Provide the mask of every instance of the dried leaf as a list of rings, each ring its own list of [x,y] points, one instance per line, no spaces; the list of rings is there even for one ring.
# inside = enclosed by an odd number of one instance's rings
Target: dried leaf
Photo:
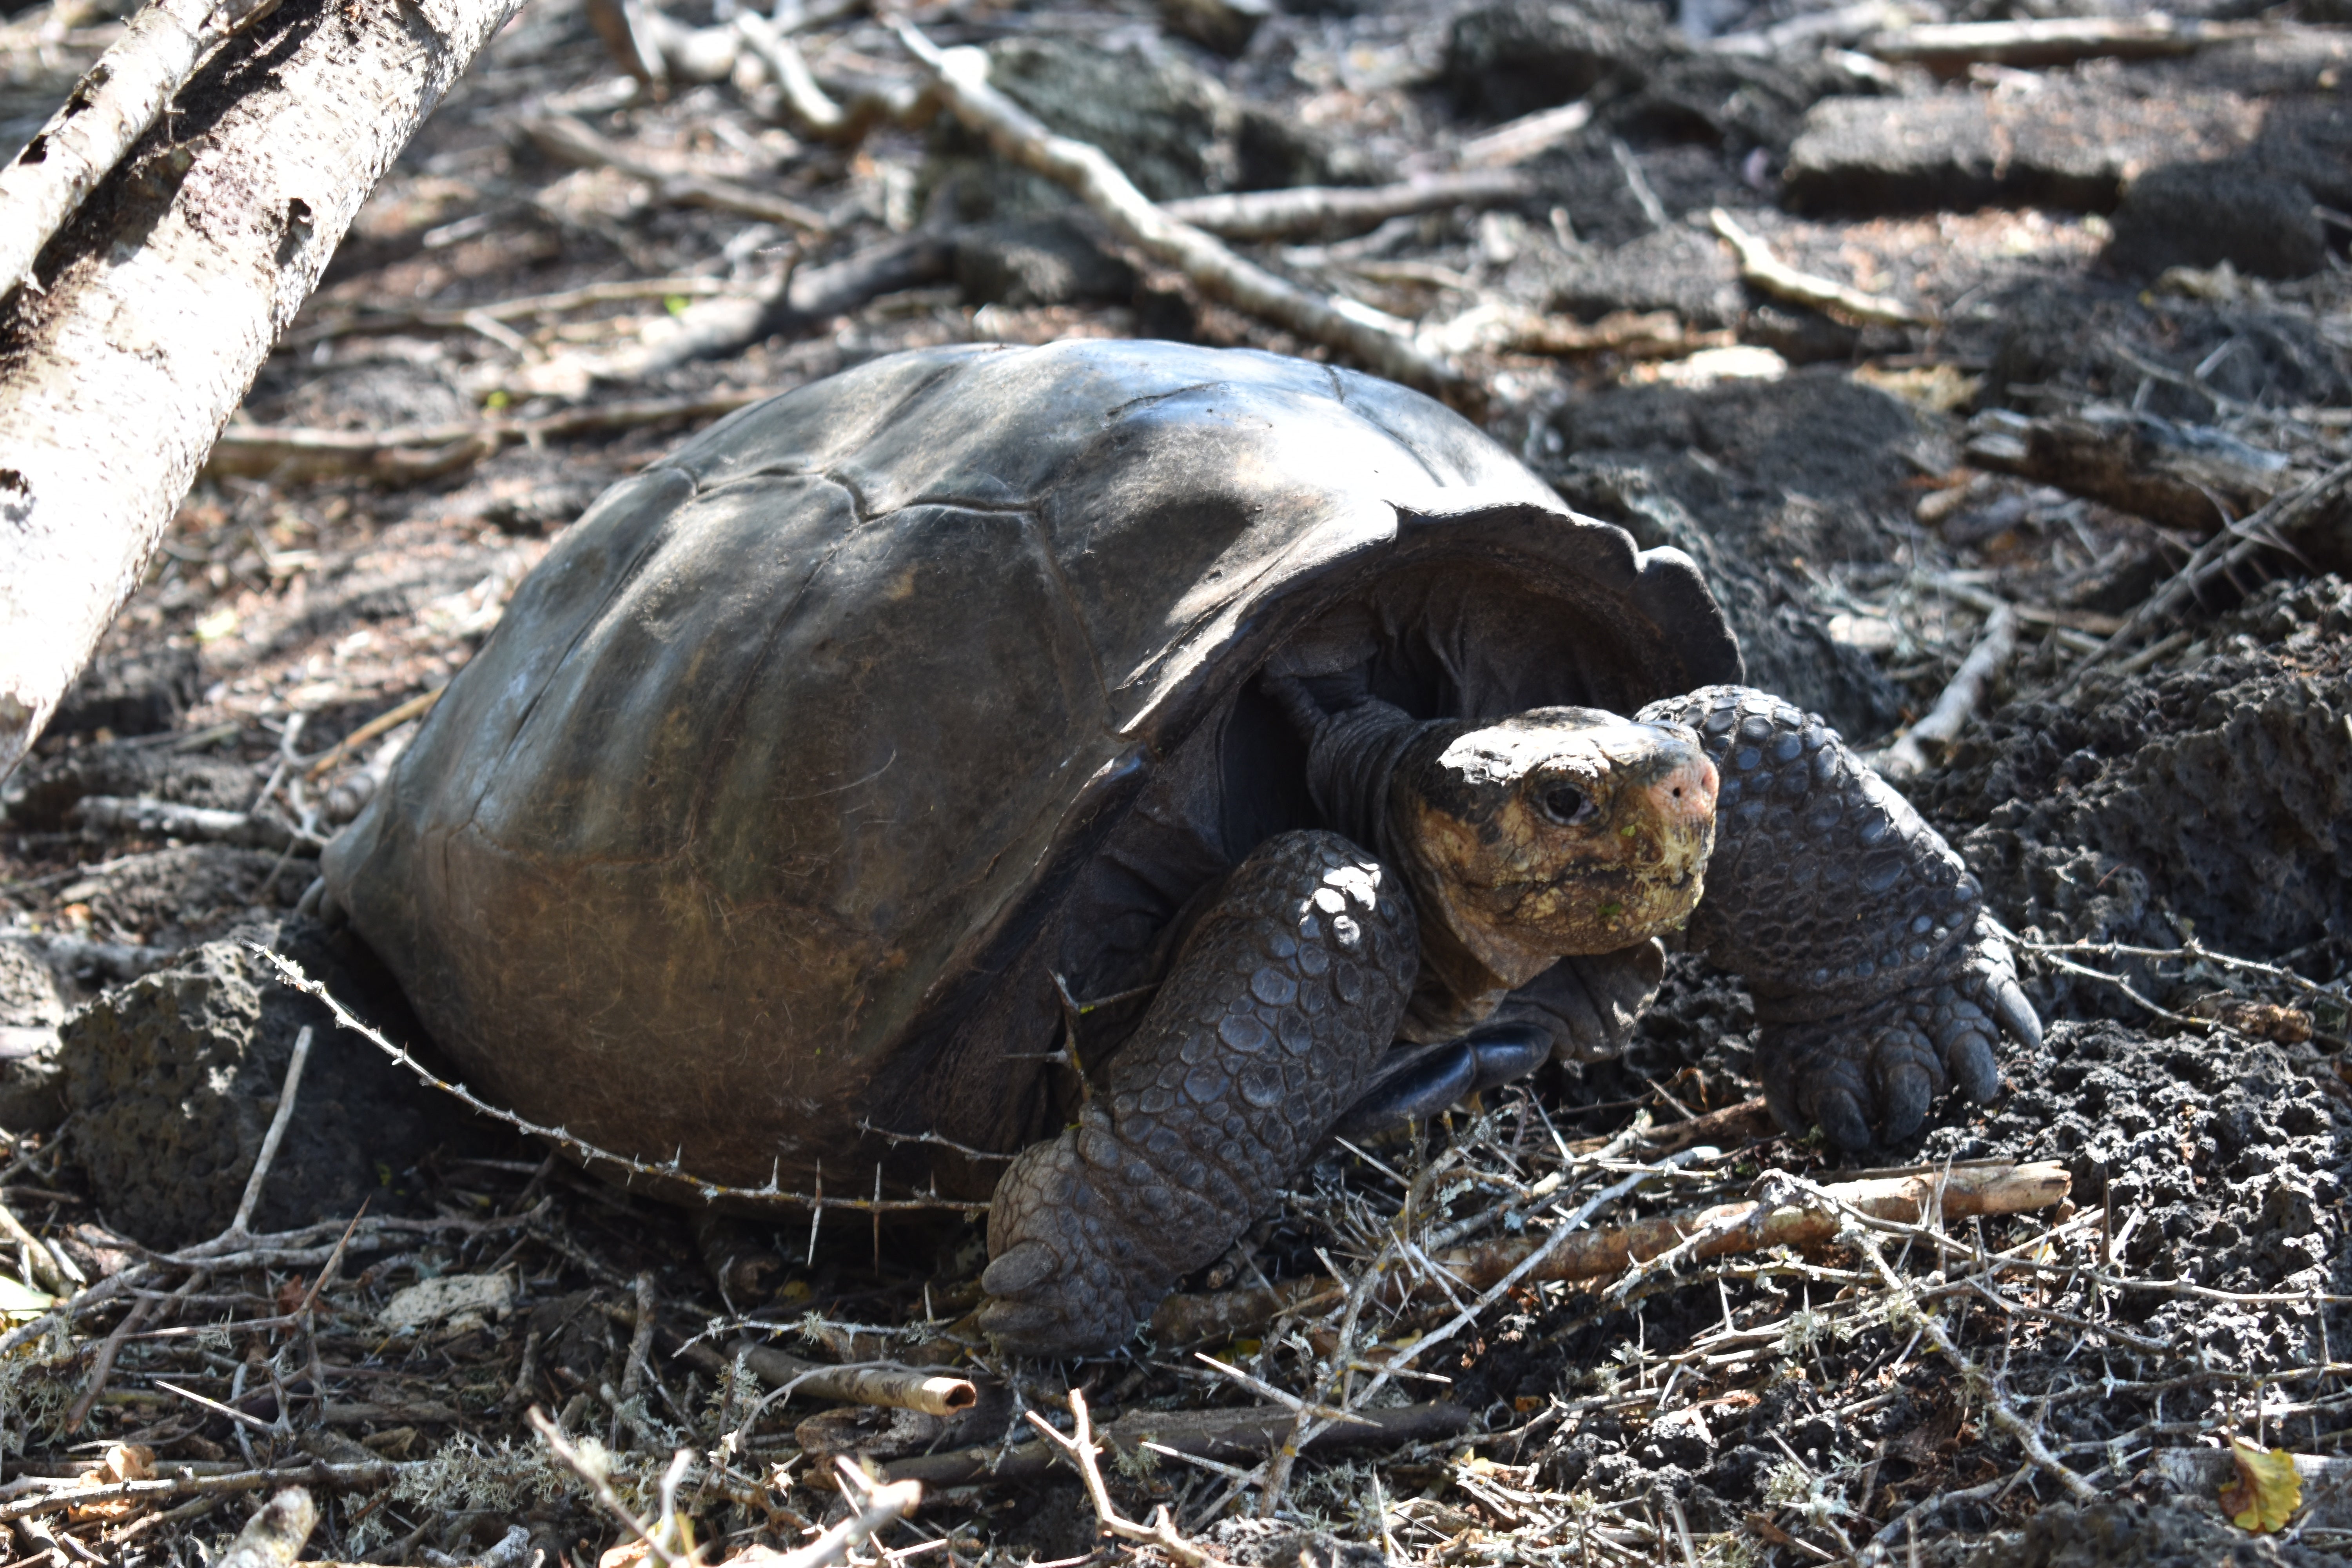
[[[2292,1455],[2283,1449],[2262,1450],[2234,1436],[2229,1439],[2231,1453],[2237,1468],[2238,1480],[2220,1492],[2218,1500],[2222,1510],[2240,1528],[2257,1532],[2274,1531],[2282,1528],[2301,1505],[2301,1489]]]

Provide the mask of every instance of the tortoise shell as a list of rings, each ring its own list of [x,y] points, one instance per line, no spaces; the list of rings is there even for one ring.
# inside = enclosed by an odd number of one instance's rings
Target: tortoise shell
[[[805,1184],[824,1168],[862,1191],[877,1159],[903,1182],[934,1163],[860,1131],[873,1125],[1010,1151],[1059,1124],[1070,1083],[1045,1061],[1061,1035],[1055,976],[1084,993],[1138,974],[1186,900],[1268,833],[1312,823],[1297,747],[1251,679],[1289,640],[1339,616],[1375,641],[1381,693],[1423,716],[1487,717],[1560,702],[1619,710],[1741,674],[1738,647],[1689,559],[1574,513],[1494,440],[1433,400],[1358,373],[1258,353],[1093,340],[1032,348],[963,345],[887,356],[739,412],[604,495],[555,542],[362,815],[325,853],[328,889],[478,1091],[607,1148],[724,1183]],[[984,1192],[995,1173],[950,1159],[948,1184]]]

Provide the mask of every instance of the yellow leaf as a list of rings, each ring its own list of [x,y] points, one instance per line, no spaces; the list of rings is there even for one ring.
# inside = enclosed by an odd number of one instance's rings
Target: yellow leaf
[[[2301,1490],[2292,1455],[2283,1449],[2262,1450],[2232,1435],[2229,1440],[2239,1479],[2221,1491],[2218,1500],[2222,1510],[2240,1528],[2257,1532],[2275,1531],[2284,1525],[2301,1505]]]
[[[0,1317],[13,1320],[37,1317],[54,1305],[55,1298],[6,1276],[0,1276]]]

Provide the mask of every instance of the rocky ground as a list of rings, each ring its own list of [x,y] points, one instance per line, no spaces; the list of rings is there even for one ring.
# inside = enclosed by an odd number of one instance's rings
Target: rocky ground
[[[26,1560],[211,1562],[272,1486],[301,1479],[321,1503],[314,1558],[587,1565],[630,1538],[524,1421],[541,1405],[599,1450],[622,1503],[690,1526],[710,1556],[797,1544],[847,1509],[827,1461],[850,1453],[933,1490],[866,1555],[1075,1563],[1112,1552],[1071,1469],[959,1460],[1084,1385],[1106,1425],[1307,1397],[1402,1423],[1395,1436],[1268,1460],[1266,1441],[1121,1452],[1109,1495],[1131,1519],[1164,1501],[1190,1550],[1229,1562],[2315,1563],[2351,1551],[2352,1058],[2347,1055],[2352,858],[2352,36],[2338,1],[2186,4],[2154,44],[2093,0],[1818,7],[1800,0],[1011,4],[955,0],[907,13],[940,44],[985,47],[994,81],[1057,131],[1100,144],[1152,199],[1500,172],[1476,201],[1234,244],[1300,286],[1401,321],[1465,373],[1460,400],[1580,509],[1696,555],[1737,622],[1752,675],[1877,748],[1927,713],[1980,641],[2009,639],[1976,712],[1905,786],[1982,875],[2051,1028],[2040,1050],[2008,1049],[1998,1104],[1952,1107],[1874,1165],[2063,1161],[2072,1196],[2060,1210],[1874,1229],[1609,1281],[1524,1283],[1465,1314],[1435,1306],[1400,1246],[1500,1248],[1572,1200],[1600,1226],[1856,1174],[1816,1142],[1774,1135],[1751,1108],[1747,998],[1683,959],[1624,1061],[1550,1074],[1418,1148],[1334,1153],[1195,1295],[1326,1272],[1368,1285],[1361,1321],[1326,1301],[1209,1340],[1248,1387],[1162,1339],[1103,1363],[999,1367],[962,1331],[981,1256],[972,1222],[717,1227],[600,1184],[406,1074],[231,940],[266,938],[397,1040],[422,1042],[382,973],[295,911],[322,842],[356,811],[549,542],[594,494],[724,407],[917,343],[1136,334],[1326,353],[1232,307],[966,135],[908,113],[909,58],[862,6],[778,11],[824,93],[874,123],[845,130],[750,63],[730,5],[531,0],[400,161],[258,384],[89,674],[0,800],[0,1196],[26,1230],[0,1284],[0,1505]],[[26,138],[118,25],[103,2],[54,0],[0,25],[0,141]],[[976,1375],[979,1405],[950,1419],[764,1394],[752,1342],[824,1363],[890,1359]],[[2263,1534],[2223,1519],[2230,1435],[2304,1457],[2305,1507]],[[257,1207],[235,1222],[305,1027],[308,1063]],[[1743,259],[1727,232],[1755,237],[1798,284]],[[1942,36],[1914,23],[2084,23]]]

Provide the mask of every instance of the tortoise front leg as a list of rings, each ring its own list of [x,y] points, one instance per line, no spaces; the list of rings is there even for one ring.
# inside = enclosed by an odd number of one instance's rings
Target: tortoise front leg
[[[1085,1354],[1116,1348],[1181,1276],[1223,1256],[1367,1088],[1392,1039],[1420,963],[1414,914],[1393,871],[1345,838],[1328,832],[1294,832],[1268,840],[1241,863],[1185,942],[1137,1032],[1112,1056],[1074,1127],[1020,1153],[999,1181],[991,1206],[982,1329],[1012,1352],[1034,1354]]]
[[[1642,720],[1689,724],[1720,773],[1714,851],[1688,934],[1706,957],[1748,981],[1759,1016],[1759,1071],[1776,1117],[1794,1131],[1816,1121],[1834,1142],[1850,1148],[1906,1137],[1919,1128],[1935,1096],[1955,1085],[1972,1101],[1990,1100],[2000,1081],[1992,1047],[1999,1030],[2038,1044],[2041,1025],[2018,985],[2008,948],[1981,909],[1980,887],[1944,838],[1817,718],[1758,690],[1717,686],[1644,708]]]

